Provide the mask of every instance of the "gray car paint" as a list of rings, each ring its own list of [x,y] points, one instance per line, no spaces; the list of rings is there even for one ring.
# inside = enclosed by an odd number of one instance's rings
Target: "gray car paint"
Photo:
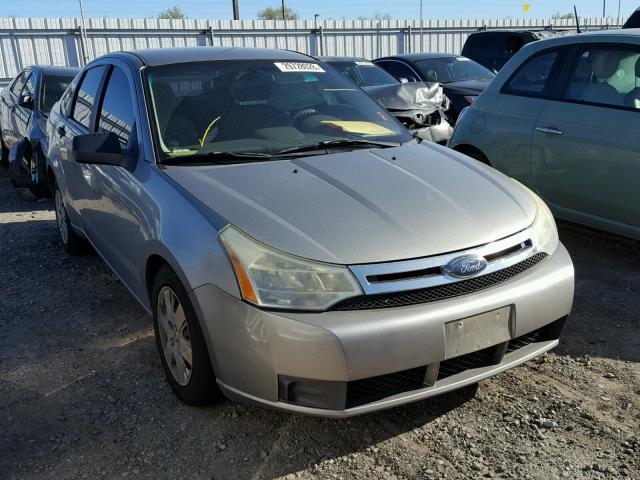
[[[74,160],[70,145],[70,135],[84,130],[66,118],[58,102],[48,120],[49,133],[65,124],[67,135],[52,135],[48,153],[50,170],[61,189],[73,227],[90,242],[143,306],[150,311],[148,268],[159,257],[175,271],[191,296],[204,332],[214,369],[226,394],[296,411],[292,405],[273,405],[278,372],[292,372],[308,378],[352,378],[376,375],[439,357],[442,322],[512,304],[518,312],[517,331],[526,332],[569,314],[573,292],[573,267],[563,247],[527,275],[477,295],[428,304],[377,311],[306,313],[267,312],[241,301],[233,271],[217,236],[229,222],[271,246],[309,258],[345,263],[388,261],[448,252],[497,240],[530,226],[537,210],[530,194],[502,174],[438,145],[411,145],[381,150],[363,150],[285,161],[210,167],[164,166],[155,162],[142,80],[144,65],[137,54],[122,53],[103,57],[89,65],[116,64],[126,72],[137,107],[135,113],[139,158],[133,170],[112,166],[81,165]],[[228,50],[197,48],[183,54],[195,61],[232,57]],[[417,399],[410,396],[344,413],[354,414]],[[294,59],[307,59],[298,53],[256,51],[255,55],[276,55]],[[150,61],[161,62],[174,52],[148,53]],[[482,374],[478,379],[506,368],[504,364]],[[301,409],[307,413],[334,415],[338,413]],[[250,49],[240,49],[239,56],[250,57]],[[448,389],[461,387],[462,382],[451,384]],[[540,354],[553,343],[533,353]]]

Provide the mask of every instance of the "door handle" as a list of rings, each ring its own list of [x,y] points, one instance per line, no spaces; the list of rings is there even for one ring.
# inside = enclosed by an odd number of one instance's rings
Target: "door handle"
[[[546,134],[553,135],[563,135],[564,132],[554,127],[536,127],[536,131]]]
[[[66,133],[66,129],[65,129],[64,125],[62,125],[57,128],[57,131],[60,137],[64,137]]]

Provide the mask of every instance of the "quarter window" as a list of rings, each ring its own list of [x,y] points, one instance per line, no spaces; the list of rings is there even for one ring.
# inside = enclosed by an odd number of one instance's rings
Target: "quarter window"
[[[538,55],[526,62],[516,73],[507,84],[506,93],[525,95],[541,96],[544,91],[558,55],[558,51],[553,51]]]
[[[92,112],[106,66],[98,66],[88,70],[82,80],[77,93],[71,118],[88,129],[90,128]]]
[[[98,127],[99,131],[107,131],[114,132],[118,137],[123,148],[127,146],[131,134],[135,119],[132,98],[130,92],[129,82],[125,73],[119,67],[114,67],[108,81],[99,115]]]
[[[640,49],[629,47],[587,47],[580,51],[569,78],[565,96],[569,100],[597,104],[640,109]]]

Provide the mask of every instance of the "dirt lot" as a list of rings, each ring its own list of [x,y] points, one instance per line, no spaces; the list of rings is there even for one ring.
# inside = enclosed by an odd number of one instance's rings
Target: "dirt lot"
[[[26,200],[12,189],[4,170],[0,170],[0,457],[0,478],[253,478],[511,478],[640,478],[640,244],[563,225],[560,235],[575,259],[578,286],[574,310],[558,350],[526,365],[453,394],[375,414],[339,421],[296,416],[231,403],[207,408],[190,408],[179,403],[164,380],[149,318],[96,255],[70,257],[59,247],[51,201]]]

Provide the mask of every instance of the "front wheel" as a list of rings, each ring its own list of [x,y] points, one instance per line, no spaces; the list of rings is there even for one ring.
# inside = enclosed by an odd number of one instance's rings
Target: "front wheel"
[[[54,186],[54,194],[55,212],[59,238],[66,252],[72,254],[82,253],[86,248],[86,241],[76,233],[68,218],[66,208],[64,204],[62,193],[56,182]]]
[[[176,274],[167,266],[163,266],[155,277],[152,299],[155,338],[167,380],[176,395],[184,402],[190,405],[203,405],[221,401],[223,397],[217,386],[205,341],[196,314],[185,289]]]
[[[30,176],[29,189],[36,197],[45,197],[50,196],[50,191],[47,187],[46,158],[42,152],[37,149],[31,156],[29,160]]]

